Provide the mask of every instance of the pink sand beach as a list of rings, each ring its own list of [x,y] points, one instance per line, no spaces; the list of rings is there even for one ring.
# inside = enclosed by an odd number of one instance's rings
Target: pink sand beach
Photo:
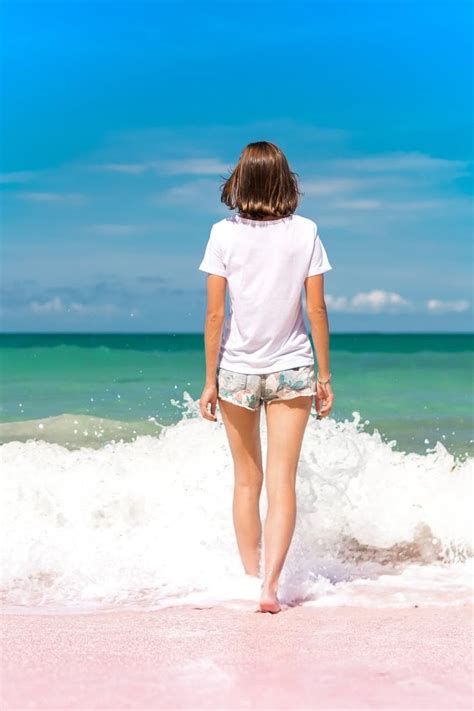
[[[473,607],[467,604],[456,606],[392,608],[323,607],[300,606],[287,609],[278,615],[262,614],[246,609],[176,607],[154,612],[118,612],[52,615],[4,615],[2,619],[2,709],[320,709],[460,710],[472,708],[472,653]]]

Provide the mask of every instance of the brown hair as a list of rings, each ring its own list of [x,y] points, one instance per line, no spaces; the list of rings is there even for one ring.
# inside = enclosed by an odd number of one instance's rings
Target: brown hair
[[[284,154],[275,144],[265,141],[248,143],[242,152],[238,163],[230,175],[222,185],[221,201],[231,209],[237,208],[241,216],[253,219],[261,219],[269,217],[283,217],[293,214],[298,204],[299,193],[297,178],[297,174],[291,171],[287,160]]]

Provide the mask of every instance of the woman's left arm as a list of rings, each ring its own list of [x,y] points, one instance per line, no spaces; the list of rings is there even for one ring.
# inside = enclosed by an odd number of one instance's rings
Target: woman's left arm
[[[225,300],[227,281],[226,277],[208,274],[207,285],[207,302],[204,339],[205,343],[206,375],[205,384],[199,402],[201,415],[206,419],[216,422],[217,388],[216,377],[223,325],[225,318]]]

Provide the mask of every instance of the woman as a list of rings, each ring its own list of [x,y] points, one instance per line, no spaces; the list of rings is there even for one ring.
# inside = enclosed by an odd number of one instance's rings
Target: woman
[[[279,613],[278,583],[295,527],[296,511],[295,479],[302,442],[314,395],[318,419],[327,416],[333,407],[329,362],[329,330],[324,295],[324,273],[332,268],[314,222],[295,213],[299,195],[297,180],[281,150],[274,144],[263,141],[247,145],[231,175],[223,185],[221,199],[235,214],[214,224],[199,269],[208,273],[208,295],[205,329],[206,381],[200,399],[200,412],[205,419],[216,421],[217,399],[233,458],[235,479],[233,516],[238,548],[247,575],[260,576],[261,526],[259,502],[263,479],[260,433],[260,404],[264,403],[267,425],[267,454],[265,472],[268,509],[264,527],[264,576],[261,590],[260,611]],[[306,307],[317,357],[318,373],[315,377],[313,354],[304,321],[302,303],[303,285],[306,293]],[[229,286],[230,314],[225,320],[225,298]]]

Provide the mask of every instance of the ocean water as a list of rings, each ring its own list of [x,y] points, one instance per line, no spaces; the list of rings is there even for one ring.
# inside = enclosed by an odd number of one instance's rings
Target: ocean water
[[[8,610],[68,611],[124,608],[151,608],[186,603],[239,605],[258,596],[258,582],[241,573],[231,520],[232,463],[222,422],[212,423],[200,419],[197,406],[204,370],[203,335],[5,335],[1,336],[2,406],[0,417],[2,493],[0,511],[4,541],[0,585],[2,602]],[[318,422],[312,413],[304,439],[298,477],[298,522],[282,580],[281,598],[289,604],[331,605],[350,604],[376,605],[461,604],[472,595],[473,411],[473,340],[471,335],[333,334],[331,340],[333,384],[337,401],[331,417]],[[265,461],[266,425],[262,416],[262,438]],[[267,506],[262,496],[262,516]]]

